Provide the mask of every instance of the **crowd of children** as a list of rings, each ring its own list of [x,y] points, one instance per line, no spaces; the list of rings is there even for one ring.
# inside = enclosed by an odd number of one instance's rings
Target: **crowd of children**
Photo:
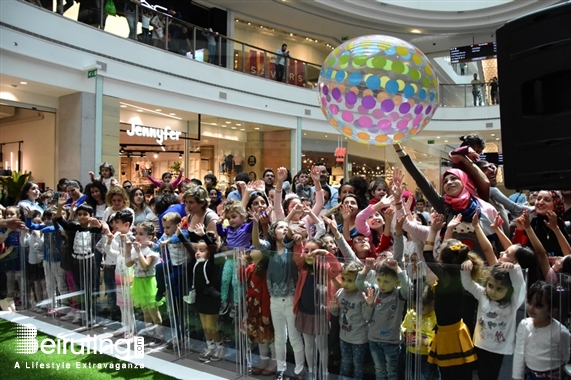
[[[219,192],[212,174],[205,178],[206,185],[182,183],[179,198],[169,193],[156,196],[151,218],[160,221],[160,232],[152,221],[136,221],[128,202],[108,203],[106,220],[97,219],[88,201],[83,201],[76,180],[64,185],[66,192],[58,194],[57,207],[36,210],[40,194],[33,180],[26,184],[18,206],[8,206],[2,217],[25,219],[27,230],[0,230],[0,275],[3,306],[20,293],[29,292],[29,307],[55,315],[59,306],[72,310],[61,318],[87,322],[99,312],[91,300],[98,294],[101,265],[114,271],[114,296],[122,327],[116,334],[128,338],[142,333],[136,323],[135,310],[142,310],[146,338],[156,344],[168,343],[168,348],[185,345],[187,311],[197,312],[206,344],[198,359],[206,363],[222,360],[228,353],[220,321],[236,317],[236,324],[260,359],[250,363],[252,375],[273,376],[277,380],[326,378],[329,371],[338,373],[340,379],[362,379],[372,375],[376,380],[411,378],[469,380],[476,371],[480,380],[500,379],[502,368],[513,356],[512,379],[556,379],[569,361],[570,341],[566,275],[571,275],[569,257],[552,258],[535,231],[543,227],[547,241],[551,234],[563,255],[571,255],[568,233],[559,221],[563,194],[551,191],[540,191],[534,215],[525,209],[513,224],[517,231],[512,238],[505,235],[500,217],[488,209],[488,203],[473,192],[477,186],[459,169],[448,170],[443,177],[445,195],[432,194],[434,210],[428,222],[422,212],[413,213],[415,196],[403,186],[404,173],[396,167],[390,183],[379,177],[368,186],[355,178],[336,193],[321,179],[323,168],[319,163],[311,171],[301,170],[285,194],[288,171],[280,167],[268,180],[237,184],[236,194],[215,210],[208,208],[210,201],[219,202]],[[113,177],[113,166],[103,163],[98,178],[119,202],[125,192]],[[164,303],[168,309],[171,338],[164,334]],[[293,354],[293,366],[288,367],[288,350]],[[525,300],[528,318],[520,317]],[[335,195],[337,206],[323,195]]]

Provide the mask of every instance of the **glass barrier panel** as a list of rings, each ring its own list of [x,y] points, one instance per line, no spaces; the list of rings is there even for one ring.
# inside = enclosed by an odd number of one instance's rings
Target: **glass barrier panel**
[[[304,74],[305,83],[304,84],[305,87],[311,89],[317,89],[317,85],[321,68],[321,66],[309,63],[304,63],[304,68],[306,72]]]
[[[286,66],[286,83],[293,85],[304,87],[305,85],[306,72],[304,62],[294,59],[287,59]]]
[[[449,107],[464,107],[468,104],[468,96],[472,97],[471,94],[468,90],[468,87],[463,85],[441,85],[441,99],[442,105]]]
[[[245,73],[259,77],[266,78],[268,73],[266,70],[268,57],[267,53],[263,50],[258,49],[251,46],[245,45]]]

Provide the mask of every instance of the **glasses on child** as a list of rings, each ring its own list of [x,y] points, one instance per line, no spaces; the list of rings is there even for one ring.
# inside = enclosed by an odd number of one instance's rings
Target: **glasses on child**
[[[365,237],[357,237],[353,239],[353,242],[359,244],[366,242],[369,242],[369,238]]]

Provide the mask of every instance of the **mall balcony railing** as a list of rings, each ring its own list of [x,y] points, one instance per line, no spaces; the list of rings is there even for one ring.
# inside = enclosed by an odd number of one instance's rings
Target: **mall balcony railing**
[[[483,83],[479,91],[474,94],[472,84],[439,84],[439,92],[440,106],[451,107],[464,107],[485,106],[499,104],[499,91],[492,95],[491,86],[491,82]]]
[[[125,19],[129,28],[127,38],[196,60],[271,80],[277,80],[276,63],[278,56],[277,52],[268,50],[210,31],[177,18],[177,14],[168,14],[169,10],[159,5],[153,5],[144,0],[132,2],[132,11],[123,7],[123,2],[116,2],[116,15]],[[482,87],[480,98],[475,102],[473,98],[471,85],[440,85],[440,105],[450,107],[465,107],[477,105],[493,105],[489,83]],[[297,86],[315,90],[317,86],[321,65],[293,58],[288,58],[285,65],[282,82]],[[109,18],[105,10],[107,0],[85,0],[78,3],[79,9],[77,21],[119,35],[115,30],[106,30],[105,26]],[[55,0],[50,10],[63,15],[75,4],[71,0]],[[217,44],[209,49],[209,38]],[[31,6],[35,3],[19,0]]]
[[[130,3],[126,5],[132,5],[132,8],[123,7],[124,1],[116,2],[116,15],[126,19],[129,30],[128,38],[143,43],[184,56],[190,59],[201,61],[268,79],[277,80],[276,63],[278,56],[275,51],[271,51],[251,45],[192,24],[178,18],[179,14],[175,13],[170,14],[168,9],[159,5],[153,5],[144,0]],[[293,58],[288,58],[285,65],[282,82],[312,89],[316,88],[321,65]],[[77,21],[117,34],[114,30],[106,30],[105,26],[109,18],[105,8],[108,1],[104,0],[80,1]],[[54,9],[55,13],[64,14],[73,5],[73,1],[65,0],[56,0]]]

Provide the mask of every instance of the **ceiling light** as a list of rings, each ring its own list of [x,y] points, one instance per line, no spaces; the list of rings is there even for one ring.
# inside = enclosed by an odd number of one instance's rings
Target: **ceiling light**
[[[159,109],[155,109],[156,112],[160,112],[163,110]]]
[[[122,105],[119,107],[123,108],[127,108],[127,106],[126,105]]]
[[[239,20],[237,19],[234,21],[239,22]]]
[[[237,123],[236,126],[241,126],[242,124],[241,123]]]
[[[236,130],[234,129],[238,129],[235,127],[231,127],[231,129]]]
[[[137,110],[137,112],[143,112],[143,110],[139,110],[141,109]]]
[[[493,133],[490,135],[493,137],[495,137],[495,134]]]
[[[260,128],[258,127],[253,128],[256,130],[260,130]]]
[[[125,151],[124,147],[122,146],[120,150],[120,153],[124,153]]]
[[[249,22],[246,24],[251,25],[251,23]]]
[[[303,133],[304,137],[306,134],[307,133]]]
[[[290,33],[290,36],[293,36],[293,33]]]
[[[421,32],[421,31],[417,29],[413,29],[412,28],[411,33],[420,34]]]
[[[222,128],[226,128],[228,126],[224,125],[221,125]]]
[[[315,42],[317,43],[318,41],[316,38]]]
[[[179,153],[179,158],[182,158],[182,153]]]
[[[325,137],[328,137],[328,135],[325,135]]]
[[[155,160],[156,159],[158,158],[158,154],[156,152],[154,155]]]
[[[436,139],[440,139],[440,136],[436,136]]]
[[[23,81],[21,81],[20,84],[24,85],[29,84],[27,82]]]
[[[260,24],[260,28],[263,28],[262,24],[261,26]]]
[[[242,131],[245,131],[245,129],[243,128],[239,129]]]
[[[445,143],[449,142],[447,141],[449,140],[444,140]]]
[[[173,116],[177,115],[174,113],[169,113],[169,115]]]
[[[224,122],[227,124],[231,124],[231,122],[229,121]]]
[[[496,137],[496,141],[499,141],[500,140],[499,136],[497,139]]]

